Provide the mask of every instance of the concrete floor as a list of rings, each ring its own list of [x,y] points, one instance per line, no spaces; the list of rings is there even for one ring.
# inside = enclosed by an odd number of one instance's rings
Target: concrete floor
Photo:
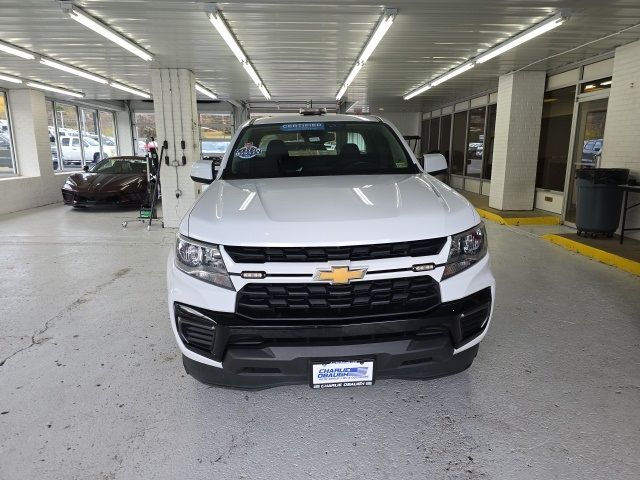
[[[120,221],[136,217],[133,211],[79,211],[57,205],[0,217],[0,298],[0,475],[0,479],[171,479],[175,478],[250,479],[427,479],[575,479],[638,479],[640,442],[640,279],[556,247],[526,230],[487,224],[498,290],[493,325],[472,368],[459,375],[430,381],[381,381],[371,388],[314,391],[305,386],[284,387],[254,393],[208,388],[185,376],[169,325],[165,295],[164,262],[175,233],[155,227],[149,232],[136,221],[123,230]]]

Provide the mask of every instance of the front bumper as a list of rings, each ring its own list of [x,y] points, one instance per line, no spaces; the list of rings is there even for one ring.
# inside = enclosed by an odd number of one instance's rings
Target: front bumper
[[[78,192],[62,188],[63,204],[76,206],[113,205],[120,205],[139,206],[144,202],[145,196],[145,192],[134,192],[130,193],[122,192],[104,192],[96,193]]]
[[[259,388],[308,382],[312,362],[374,359],[376,378],[429,378],[460,372],[471,364],[477,352],[477,344],[456,355],[455,348],[474,342],[487,328],[492,306],[491,288],[486,288],[461,300],[443,303],[427,312],[376,321],[343,322],[320,325],[316,322],[297,323],[285,322],[273,324],[251,322],[235,314],[208,311],[178,304],[174,305],[175,326],[181,343],[190,352],[221,363],[221,368],[204,364],[184,355],[184,365],[188,373],[204,383],[241,388]]]

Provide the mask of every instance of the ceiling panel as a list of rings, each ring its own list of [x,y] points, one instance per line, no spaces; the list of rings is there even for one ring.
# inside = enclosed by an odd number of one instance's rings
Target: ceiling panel
[[[496,0],[481,2],[474,0],[398,0],[385,6],[400,9],[396,21],[346,94],[348,101],[358,101],[356,106],[378,110],[428,110],[453,99],[496,87],[499,75],[534,64],[526,68],[546,70],[555,69],[613,50],[616,46],[640,39],[640,26],[620,35],[611,34],[640,23],[640,0],[578,1],[556,0]],[[200,81],[224,98],[263,101],[262,96],[206,18],[204,2],[167,0],[85,0],[76,3],[152,52],[157,59],[151,63],[145,62],[71,20],[54,0],[1,0],[0,5],[0,39],[147,91],[151,90],[149,68],[176,67],[192,69]],[[302,101],[331,102],[383,10],[383,5],[366,1],[330,1],[285,0],[261,2],[254,0],[218,3],[234,32],[276,101]],[[495,44],[537,23],[561,9],[569,9],[571,19],[555,30],[406,102],[401,99],[403,94]],[[134,98],[124,92],[0,52],[0,72],[13,74],[85,92],[90,99],[119,99]],[[608,35],[613,35],[604,40],[593,42]]]

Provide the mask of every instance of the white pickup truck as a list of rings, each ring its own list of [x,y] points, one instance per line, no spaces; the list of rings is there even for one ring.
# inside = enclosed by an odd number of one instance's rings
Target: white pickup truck
[[[471,365],[490,322],[496,285],[491,272],[484,225],[473,207],[450,187],[425,173],[395,127],[379,117],[341,115],[280,117],[251,120],[236,132],[216,174],[212,162],[198,161],[190,173],[195,181],[211,184],[181,221],[176,244],[168,259],[168,301],[172,327],[188,373],[204,383],[241,388],[260,388],[295,383],[307,383],[313,388],[370,385],[380,378],[430,378],[462,371]],[[447,169],[446,160],[440,155],[427,156],[425,170],[430,173]]]

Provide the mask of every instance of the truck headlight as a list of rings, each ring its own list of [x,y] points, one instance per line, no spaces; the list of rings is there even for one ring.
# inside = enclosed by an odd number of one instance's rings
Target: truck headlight
[[[178,269],[189,275],[209,283],[228,289],[233,290],[234,288],[221,255],[220,249],[217,245],[209,244],[189,239],[181,235],[177,237],[176,247],[175,264]]]
[[[463,271],[479,261],[487,254],[487,244],[486,233],[484,223],[481,223],[469,230],[452,236],[452,240],[448,258],[442,278],[443,280]]]

